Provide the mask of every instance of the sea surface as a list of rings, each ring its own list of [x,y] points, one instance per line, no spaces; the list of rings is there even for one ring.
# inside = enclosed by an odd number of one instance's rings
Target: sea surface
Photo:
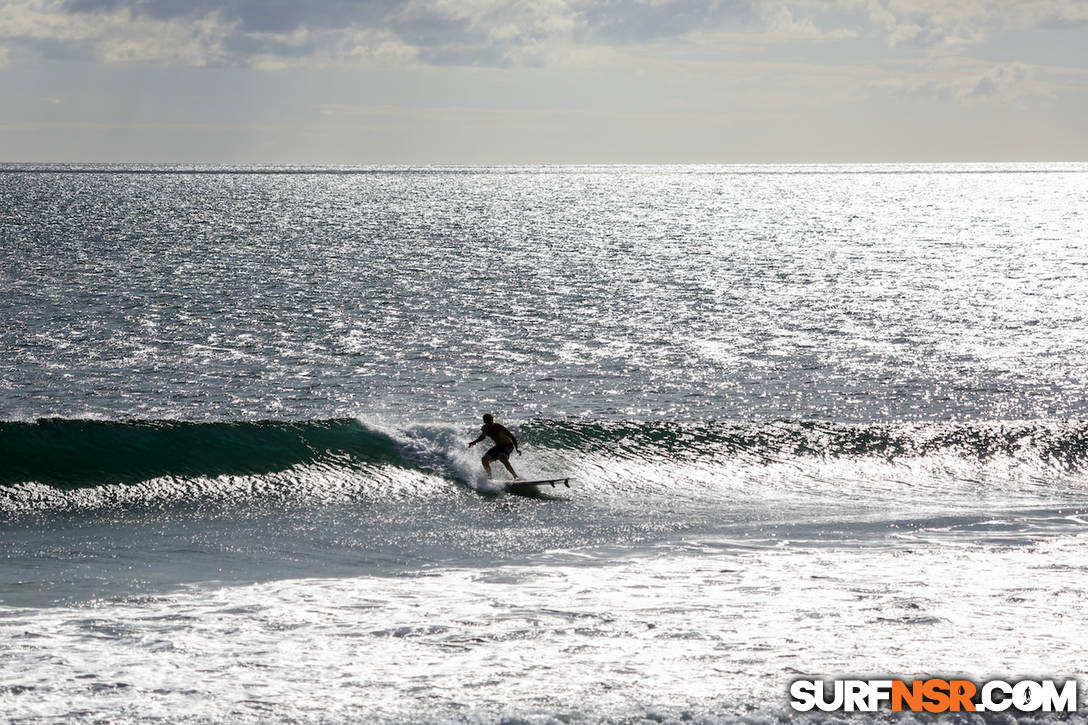
[[[1088,233],[1088,164],[789,166],[337,167],[5,165],[0,170],[0,717],[12,723],[387,723],[781,722],[792,717],[787,688],[795,678],[856,676],[1001,678],[1079,677],[1088,714]],[[524,478],[571,477],[571,485],[517,496],[485,477],[472,441],[487,411],[516,433],[523,453],[511,462]],[[1003,713],[995,722],[1045,720],[1040,714]]]

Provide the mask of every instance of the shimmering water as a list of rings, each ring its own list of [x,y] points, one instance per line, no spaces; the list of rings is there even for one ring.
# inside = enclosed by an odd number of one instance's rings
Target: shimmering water
[[[772,720],[789,716],[786,685],[800,675],[1082,676],[1088,495],[1088,164],[999,166],[378,168],[373,169],[0,166],[0,537],[0,711],[13,721],[493,721]],[[573,475],[572,488],[514,497],[483,477],[471,441],[486,410],[517,431],[525,454],[512,460],[523,476]]]

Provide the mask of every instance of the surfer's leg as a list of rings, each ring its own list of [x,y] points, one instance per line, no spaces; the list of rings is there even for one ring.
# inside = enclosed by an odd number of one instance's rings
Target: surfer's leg
[[[481,460],[482,464],[484,468],[488,479],[492,479],[492,474],[490,466],[490,459],[486,454]]]
[[[508,471],[515,480],[519,478],[510,463],[508,459],[500,459],[503,464]]]

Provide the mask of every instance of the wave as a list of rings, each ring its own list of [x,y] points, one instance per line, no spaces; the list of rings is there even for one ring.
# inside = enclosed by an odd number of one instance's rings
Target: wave
[[[602,422],[592,423],[538,420],[523,428],[525,438],[543,446],[565,448],[587,453],[595,451],[626,459],[647,459],[685,460],[724,456],[765,463],[808,458],[874,458],[887,461],[949,456],[971,462],[984,462],[999,458],[1073,471],[1081,470],[1088,461],[1088,422],[1065,422],[906,424],[867,425],[808,421],[685,424],[666,422]]]
[[[445,426],[414,425],[391,433],[351,418],[307,421],[204,422],[43,419],[33,422],[0,422],[0,486],[34,483],[65,489],[102,485],[137,483],[159,478],[187,479],[263,475],[311,467],[365,473],[384,467],[395,467],[465,481],[478,465],[464,450],[464,442],[474,431]],[[596,461],[656,463],[725,461],[761,465],[817,459],[865,459],[889,462],[934,458],[984,464],[996,460],[1065,472],[1082,471],[1088,461],[1088,423],[1070,422],[854,425],[824,422],[779,421],[743,423],[593,422],[538,419],[522,424],[517,435],[527,449],[559,463],[591,455]]]
[[[353,419],[341,419],[295,422],[262,421],[253,422],[111,421],[98,420],[42,419],[35,422],[0,422],[0,486],[31,482],[66,488],[112,483],[135,483],[162,477],[184,478],[257,475],[279,472],[299,466],[322,466],[358,470],[383,464],[406,465],[399,446],[390,436],[372,429]]]

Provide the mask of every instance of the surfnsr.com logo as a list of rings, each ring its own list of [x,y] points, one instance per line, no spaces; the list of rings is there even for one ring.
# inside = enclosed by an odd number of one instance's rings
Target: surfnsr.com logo
[[[930,678],[926,680],[860,679],[844,679],[827,682],[820,680],[796,680],[790,686],[791,705],[794,710],[804,712],[816,709],[823,711],[874,712],[884,707],[891,710],[935,713],[964,711],[968,712],[1003,711],[1011,709],[1023,712],[1075,712],[1077,708],[1077,683],[1076,679],[1058,680],[1022,680],[1014,682],[991,680],[978,685],[968,680]]]

